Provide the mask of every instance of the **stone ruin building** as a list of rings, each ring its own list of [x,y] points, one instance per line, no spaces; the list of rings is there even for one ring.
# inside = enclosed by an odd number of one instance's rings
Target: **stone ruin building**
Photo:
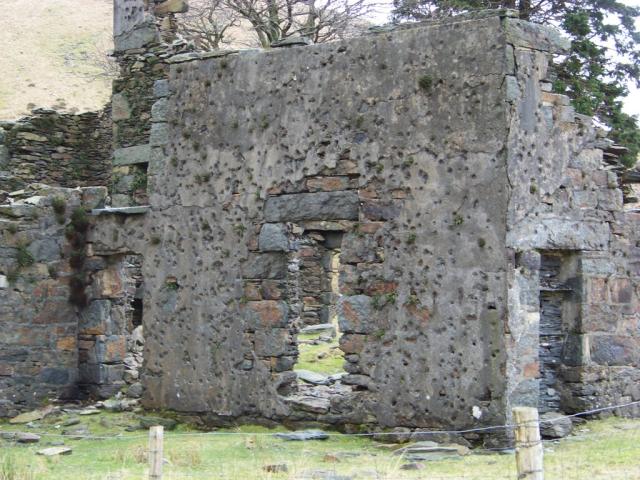
[[[199,415],[213,425],[256,419],[288,423],[316,421],[342,428],[464,428],[505,423],[514,404],[567,413],[640,400],[640,210],[629,182],[638,182],[638,171],[622,173],[615,166],[615,149],[590,119],[576,114],[565,96],[551,93],[549,60],[568,46],[554,30],[519,20],[508,10],[376,30],[359,38],[319,45],[293,43],[269,50],[194,52],[175,36],[174,12],[187,8],[182,1],[115,0],[115,48],[122,75],[114,82],[112,102],[103,112],[69,115],[39,109],[30,117],[0,124],[0,416],[12,416],[49,398],[106,398],[123,389],[148,407]],[[299,328],[326,322],[337,314],[345,373],[323,390],[299,387],[295,372]],[[640,415],[639,407],[623,413]]]

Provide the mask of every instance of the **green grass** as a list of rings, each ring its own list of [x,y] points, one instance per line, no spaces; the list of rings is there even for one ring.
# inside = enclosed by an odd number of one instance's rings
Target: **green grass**
[[[319,345],[299,344],[299,355],[298,362],[295,367],[296,369],[307,370],[327,375],[338,373],[343,371],[344,358],[342,351],[338,348],[338,339],[336,336],[331,343],[320,343]],[[312,340],[318,338],[318,335],[308,334],[298,336],[298,340]]]
[[[402,470],[403,458],[391,454],[391,449],[364,437],[334,436],[324,442],[287,442],[263,434],[277,432],[253,425],[217,431],[228,435],[208,435],[182,425],[172,432],[165,432],[164,451],[164,478],[170,480],[187,478],[244,480],[265,479],[292,479],[304,478],[314,471],[323,470],[360,479],[402,480],[407,479],[474,479],[481,480],[516,479],[514,454],[507,455],[485,452],[473,453],[460,459],[425,462],[424,469],[416,471]],[[120,436],[112,439],[78,440],[65,439],[65,443],[74,448],[71,455],[53,458],[36,457],[35,452],[58,437],[43,437],[40,444],[24,446],[0,441],[0,480],[62,479],[87,480],[120,479],[125,480],[147,478],[147,435],[145,431],[125,432],[123,428],[136,422],[132,413],[102,413],[96,416],[80,417],[94,436]],[[640,474],[640,421],[611,418],[588,423],[578,435],[558,442],[545,443],[545,479],[580,480],[639,479]],[[58,433],[65,427],[56,428],[67,416],[48,417],[35,429],[0,423],[0,431],[19,430]],[[276,474],[265,473],[263,466],[286,463],[289,472]]]

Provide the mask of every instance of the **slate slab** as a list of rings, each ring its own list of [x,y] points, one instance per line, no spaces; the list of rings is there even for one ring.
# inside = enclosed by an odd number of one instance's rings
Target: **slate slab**
[[[275,435],[278,438],[288,441],[302,441],[321,440],[325,440],[329,438],[329,435],[325,432],[318,430],[306,430],[302,431],[293,432],[285,433],[279,433]]]
[[[40,450],[36,452],[37,455],[48,456],[68,455],[72,453],[72,448],[64,446],[54,446],[56,447],[51,447]]]
[[[562,438],[567,436],[573,431],[573,423],[570,417],[567,417],[558,412],[546,412],[540,416],[540,432],[543,438]]]
[[[74,439],[81,439],[90,435],[90,432],[88,426],[80,424],[68,429],[63,430],[62,433],[63,435],[68,436]]]
[[[24,424],[35,421],[40,420],[44,418],[53,411],[53,407],[48,407],[46,408],[23,413],[9,420],[9,424]]]
[[[147,416],[139,418],[140,425],[143,429],[147,429],[153,426],[163,426],[167,430],[171,430],[175,429],[178,423],[176,420],[160,417]]]
[[[330,406],[330,398],[319,397],[308,395],[293,395],[286,398],[286,402],[295,409],[313,413],[323,414],[328,413]]]
[[[80,424],[80,419],[76,417],[71,417],[64,421],[61,425],[64,427],[68,427]]]
[[[406,461],[411,462],[431,461],[457,457],[469,454],[469,449],[461,445],[441,445],[435,442],[428,441],[414,443],[393,451],[393,455],[402,455]]]
[[[319,373],[314,372],[306,370],[296,370],[295,372],[299,380],[315,385],[328,385],[330,382],[328,377]]]
[[[88,407],[77,412],[79,415],[86,416],[90,415],[99,414],[100,412],[101,411],[93,407]]]
[[[15,437],[15,441],[25,444],[38,443],[40,440],[40,436],[36,434],[25,432],[18,432]]]
[[[325,323],[323,324],[319,324],[307,326],[300,330],[300,334],[316,334],[329,333],[333,338],[335,335],[335,326],[330,323]]]

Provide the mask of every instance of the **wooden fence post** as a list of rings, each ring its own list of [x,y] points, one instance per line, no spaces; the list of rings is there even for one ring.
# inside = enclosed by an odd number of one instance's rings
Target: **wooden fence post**
[[[516,450],[516,458],[518,477],[519,480],[544,480],[543,457],[543,447],[540,436],[538,412],[536,408],[526,407],[514,407],[512,411],[515,424]]]
[[[149,431],[149,480],[162,480],[163,456],[163,426],[152,426]]]

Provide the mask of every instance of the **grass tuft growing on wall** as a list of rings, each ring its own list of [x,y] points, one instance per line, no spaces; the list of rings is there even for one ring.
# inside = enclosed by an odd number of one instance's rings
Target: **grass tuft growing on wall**
[[[30,266],[34,264],[35,260],[33,256],[28,249],[28,245],[24,244],[17,245],[16,261],[19,267],[22,268]]]

